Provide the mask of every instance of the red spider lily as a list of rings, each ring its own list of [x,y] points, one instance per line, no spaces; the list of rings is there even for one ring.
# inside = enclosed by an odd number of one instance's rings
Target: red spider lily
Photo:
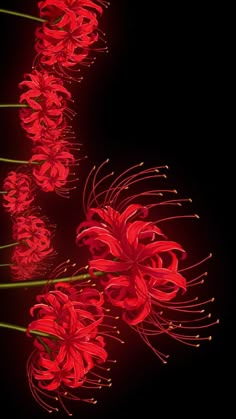
[[[46,226],[44,220],[33,215],[22,216],[24,215],[15,218],[13,225],[13,238],[19,243],[14,248],[14,252],[12,256],[12,262],[11,266],[13,275],[15,279],[30,279],[34,273],[38,273],[39,266],[50,254],[52,257],[53,249],[51,243],[52,233]]]
[[[33,162],[38,162],[39,164],[33,166],[33,175],[37,184],[43,191],[48,192],[55,191],[60,194],[60,191],[63,192],[63,188],[66,184],[68,180],[69,172],[69,167],[75,163],[75,159],[73,155],[68,151],[67,143],[63,141],[58,141],[55,143],[48,143],[44,145],[38,146],[33,149],[34,154],[30,161]]]
[[[165,363],[165,355],[153,348],[147,337],[162,334],[168,334],[177,340],[192,346],[199,346],[192,341],[208,339],[192,333],[197,330],[211,325],[202,324],[209,316],[198,316],[204,311],[203,306],[211,300],[196,304],[196,299],[182,301],[181,294],[185,293],[189,288],[202,282],[206,273],[201,274],[190,280],[185,275],[186,271],[201,265],[206,259],[191,266],[180,268],[181,260],[185,259],[187,255],[180,244],[167,238],[157,225],[165,221],[184,218],[195,217],[197,215],[179,215],[162,218],[152,222],[149,217],[152,211],[175,206],[180,206],[188,199],[163,199],[164,194],[177,193],[169,189],[137,191],[134,195],[128,195],[132,187],[136,187],[147,180],[166,177],[158,172],[164,167],[157,167],[132,173],[135,168],[140,168],[141,164],[127,170],[111,183],[107,189],[103,190],[102,185],[112,173],[101,179],[97,179],[103,164],[95,172],[95,168],[90,172],[84,192],[84,208],[87,220],[79,225],[77,229],[77,244],[82,243],[90,247],[91,257],[89,263],[90,274],[97,270],[105,273],[101,281],[107,297],[111,304],[121,308],[123,320],[138,331],[144,340]],[[177,320],[173,317],[168,318],[170,311],[188,313],[195,318]],[[85,203],[88,185],[93,172],[92,189]],[[152,203],[148,202],[149,197],[154,197],[156,202]],[[182,302],[174,302],[178,297]],[[166,319],[163,313],[165,308]],[[139,204],[144,200],[145,204]]]
[[[71,93],[64,87],[61,79],[45,71],[39,71],[35,70],[31,73],[24,76],[30,79],[22,81],[19,85],[20,88],[25,88],[28,90],[20,95],[20,103],[28,105],[28,108],[22,108],[20,111],[21,124],[23,128],[28,134],[30,138],[40,135],[42,130],[57,130],[64,129],[66,124],[65,120],[66,114],[71,113],[67,106],[67,100],[71,100]]]
[[[4,200],[3,205],[7,211],[12,215],[18,215],[28,209],[33,200],[34,201],[32,180],[27,174],[13,171],[8,173],[8,174],[3,183],[3,188],[4,192],[3,197]]]
[[[11,259],[11,266],[10,264],[13,279],[16,281],[20,281],[29,280],[35,277],[39,277],[41,275],[45,272],[45,268],[43,268],[42,263],[43,262],[37,263],[33,262],[28,264],[28,260],[23,258],[18,252],[14,252]]]
[[[62,400],[63,397],[75,400],[82,400],[93,403],[97,402],[93,399],[82,399],[70,392],[80,388],[96,389],[105,386],[110,386],[110,380],[100,375],[99,370],[106,370],[101,364],[106,363],[108,355],[105,348],[106,344],[104,338],[108,326],[104,324],[103,295],[93,288],[81,285],[75,286],[68,284],[59,283],[53,291],[49,291],[37,297],[38,303],[31,308],[31,315],[38,317],[28,325],[28,332],[36,331],[46,333],[51,337],[37,337],[34,341],[35,349],[28,361],[27,370],[31,391],[36,401],[45,409],[49,411],[58,409],[50,405],[47,400],[59,400],[67,413],[69,413]]]
[[[98,29],[98,23],[96,13],[102,15],[102,6],[107,7],[108,3],[104,1],[94,2],[95,1],[68,0],[51,2],[46,0],[38,3],[40,16],[48,20],[36,30],[36,40],[35,48],[40,57],[40,62],[44,65],[53,66],[58,65],[63,73],[63,68],[69,68],[81,63],[85,64],[88,55],[92,45],[99,40]]]

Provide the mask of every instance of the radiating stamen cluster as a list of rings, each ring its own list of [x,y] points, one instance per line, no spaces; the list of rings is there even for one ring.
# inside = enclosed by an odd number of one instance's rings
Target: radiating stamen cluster
[[[175,190],[142,190],[132,195],[131,188],[136,187],[147,180],[166,178],[165,174],[159,172],[167,167],[156,167],[145,170],[140,170],[142,164],[131,168],[120,175],[104,191],[103,186],[111,174],[98,178],[104,163],[97,169],[90,172],[84,192],[84,206],[87,220],[78,225],[76,243],[88,246],[90,251],[89,269],[91,274],[95,271],[105,272],[101,282],[108,300],[113,305],[121,308],[123,320],[132,327],[136,329],[144,340],[164,362],[165,356],[151,345],[148,337],[165,333],[179,341],[192,345],[192,341],[209,339],[193,334],[199,329],[203,329],[218,322],[209,323],[209,316],[199,317],[205,305],[212,300],[196,303],[195,300],[183,299],[182,294],[189,290],[192,285],[201,283],[202,273],[192,280],[185,275],[186,271],[194,272],[207,258],[191,266],[179,267],[186,263],[187,254],[179,243],[168,238],[157,225],[164,221],[185,218],[196,218],[196,215],[175,215],[151,221],[150,215],[153,210],[157,213],[160,207],[173,207],[180,206],[189,199],[163,199],[164,194],[176,193]],[[168,311],[183,312],[190,314],[190,318],[180,320],[168,317]],[[88,194],[86,203],[86,197],[90,182],[92,189]],[[155,198],[154,202],[150,202],[150,198]],[[200,324],[204,319],[205,325]]]
[[[106,317],[103,306],[103,295],[97,290],[85,284],[72,285],[68,283],[58,283],[53,290],[49,290],[37,297],[37,303],[31,308],[31,315],[37,318],[28,325],[28,332],[36,331],[47,333],[51,337],[37,337],[34,341],[35,349],[28,360],[27,371],[31,390],[34,397],[39,404],[48,411],[59,410],[50,404],[54,400],[58,400],[67,413],[69,413],[63,402],[63,398],[97,403],[93,398],[80,398],[75,389],[98,389],[112,384],[110,378],[103,377],[100,371],[110,371],[103,364],[107,363],[108,354],[106,348],[106,326],[104,321]]]

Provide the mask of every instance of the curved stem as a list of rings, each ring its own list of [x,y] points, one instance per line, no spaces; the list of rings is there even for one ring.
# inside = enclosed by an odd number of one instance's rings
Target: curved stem
[[[40,331],[30,330],[27,329],[27,328],[16,325],[3,322],[0,322],[0,327],[9,329],[19,331],[25,333],[27,332],[38,336],[42,336],[51,338],[51,335],[48,334]]]
[[[80,281],[90,279],[93,277],[90,274],[86,273],[87,274],[82,274],[68,277],[52,279],[52,280],[48,279],[44,280],[26,281],[22,281],[11,283],[0,283],[0,289],[20,288],[37,287],[41,287],[45,285],[54,284],[61,282],[69,282]],[[99,272],[94,272],[94,274],[92,275],[99,277],[105,275],[103,274],[105,273],[97,271]]]
[[[0,250],[6,248],[12,247],[18,245],[19,243],[20,242],[16,242],[9,244],[0,246]]]
[[[18,164],[41,164],[41,162],[34,162],[22,160],[17,160],[13,159],[3,158],[0,157],[0,162],[4,162]]]
[[[25,104],[0,104],[0,108],[22,108],[29,107],[29,105]]]
[[[36,21],[41,22],[46,22],[46,20],[41,18],[30,15],[17,12],[4,9],[0,9],[0,13],[3,13],[16,16],[25,18]]]

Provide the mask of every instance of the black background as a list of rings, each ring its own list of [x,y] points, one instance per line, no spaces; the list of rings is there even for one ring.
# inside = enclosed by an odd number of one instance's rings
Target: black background
[[[89,155],[78,168],[79,184],[77,191],[73,192],[69,201],[52,194],[37,193],[43,212],[57,228],[55,243],[59,262],[70,257],[78,259],[78,250],[74,243],[76,227],[81,220],[81,192],[83,183],[90,168],[110,157],[110,167],[118,172],[142,161],[148,167],[165,164],[170,166],[169,179],[182,196],[191,196],[193,212],[201,215],[197,225],[192,231],[185,222],[174,239],[186,242],[196,257],[213,252],[206,287],[199,291],[204,299],[215,295],[216,301],[212,310],[213,315],[220,318],[220,325],[211,330],[214,339],[197,350],[171,343],[167,349],[171,356],[169,363],[164,366],[135,334],[121,326],[126,345],[114,345],[114,356],[118,361],[112,370],[113,387],[92,395],[98,398],[98,405],[81,404],[69,406],[75,417],[82,418],[134,417],[139,413],[149,417],[211,417],[221,410],[227,418],[232,410],[233,346],[233,309],[232,305],[234,204],[232,138],[229,134],[225,100],[227,59],[224,52],[223,18],[218,10],[197,5],[185,6],[167,4],[154,6],[149,2],[136,2],[129,0],[113,0],[101,19],[101,28],[106,34],[109,50],[109,54],[97,53],[95,65],[83,70],[84,79],[82,83],[71,86],[77,114],[74,125],[78,141],[82,143],[82,155]],[[34,402],[29,390],[25,370],[26,361],[32,349],[31,342],[22,334],[7,330],[1,330],[1,406],[6,409],[4,417],[45,418],[49,416]],[[18,85],[25,72],[30,72],[34,54],[34,31],[37,23],[17,17],[0,14],[1,47],[0,103],[17,103],[19,95]],[[30,157],[31,144],[20,127],[17,110],[0,109],[0,144],[2,157],[26,159]],[[1,291],[1,320],[25,326],[29,320],[29,308],[34,302],[36,290]],[[4,0],[0,7],[37,15],[37,2],[23,2]],[[9,243],[11,239],[11,220],[1,207],[1,244]],[[0,175],[1,180],[13,166],[1,162]],[[1,281],[5,282],[10,279],[8,268],[1,268]],[[11,251],[2,251],[0,263],[7,263]],[[61,412],[52,416],[63,418],[65,414]]]

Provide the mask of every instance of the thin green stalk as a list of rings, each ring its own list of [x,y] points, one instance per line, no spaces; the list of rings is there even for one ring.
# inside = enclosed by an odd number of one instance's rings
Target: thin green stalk
[[[3,249],[15,246],[19,244],[19,242],[15,242],[10,244],[0,246],[0,250]]]
[[[0,108],[22,108],[29,107],[29,105],[25,104],[0,104]]]
[[[90,279],[92,278],[90,274],[86,273],[87,274],[82,274],[68,277],[52,279],[28,281],[22,281],[10,283],[0,283],[0,289],[20,288],[39,287],[50,284],[55,284],[61,282],[72,282],[80,280],[82,281],[85,280]],[[94,272],[93,276],[94,275],[98,277],[104,275],[104,273],[102,272]]]
[[[32,331],[27,329],[27,328],[16,325],[3,322],[0,322],[0,327],[9,329],[19,331],[25,333],[28,331],[30,333],[34,335],[40,336],[47,337],[51,338],[52,336],[46,333],[39,331],[32,330]]]
[[[41,18],[26,14],[22,13],[9,10],[4,9],[0,9],[0,13],[3,13],[16,16],[21,17],[32,20],[40,22],[46,22],[46,20]]]
[[[42,164],[42,162],[34,162],[22,160],[17,160],[13,159],[3,158],[0,157],[0,162],[4,162],[18,164]]]

